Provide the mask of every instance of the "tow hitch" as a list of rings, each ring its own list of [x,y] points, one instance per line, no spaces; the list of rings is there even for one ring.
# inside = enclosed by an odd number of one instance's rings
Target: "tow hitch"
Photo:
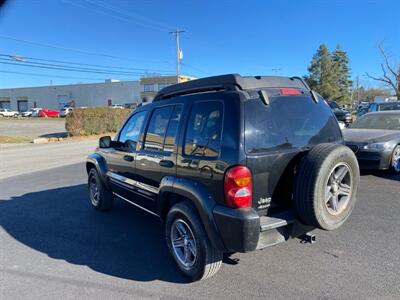
[[[305,234],[300,237],[301,239],[301,243],[308,243],[312,244],[316,242],[316,235],[310,232]]]

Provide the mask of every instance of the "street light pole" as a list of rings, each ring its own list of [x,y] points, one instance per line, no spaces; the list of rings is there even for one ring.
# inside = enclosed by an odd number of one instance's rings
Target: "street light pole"
[[[180,39],[180,34],[186,31],[182,30],[178,30],[170,32],[168,33],[171,34],[175,36],[176,40],[176,71],[177,81],[179,84],[180,80],[180,64],[181,58]]]

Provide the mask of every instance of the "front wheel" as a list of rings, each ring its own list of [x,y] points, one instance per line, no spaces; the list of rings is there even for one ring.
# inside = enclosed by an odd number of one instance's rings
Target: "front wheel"
[[[189,202],[180,202],[171,208],[167,216],[166,224],[165,228],[166,232],[166,241],[170,252],[182,273],[193,281],[202,280],[211,277],[221,268],[223,253],[214,247],[211,243],[209,239],[194,207]]]
[[[393,152],[391,162],[391,170],[396,174],[400,174],[400,145],[396,146]]]
[[[92,206],[96,209],[102,211],[110,210],[113,206],[114,198],[112,192],[108,190],[104,184],[101,180],[97,170],[93,167],[89,172],[88,180],[89,196]]]

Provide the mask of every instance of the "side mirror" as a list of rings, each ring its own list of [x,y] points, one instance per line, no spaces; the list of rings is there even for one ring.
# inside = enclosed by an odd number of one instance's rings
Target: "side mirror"
[[[110,136],[104,136],[99,139],[99,148],[109,148],[111,147],[111,143],[112,141]]]

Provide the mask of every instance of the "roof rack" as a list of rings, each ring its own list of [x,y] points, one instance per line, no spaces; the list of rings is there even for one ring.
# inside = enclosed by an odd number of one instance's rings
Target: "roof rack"
[[[299,77],[264,76],[242,76],[238,74],[225,74],[227,75],[222,75],[202,78],[168,86],[159,91],[153,101],[157,101],[177,96],[211,91],[234,90],[251,90],[263,88],[275,88],[288,87],[305,89],[309,91],[310,89],[303,79]]]

